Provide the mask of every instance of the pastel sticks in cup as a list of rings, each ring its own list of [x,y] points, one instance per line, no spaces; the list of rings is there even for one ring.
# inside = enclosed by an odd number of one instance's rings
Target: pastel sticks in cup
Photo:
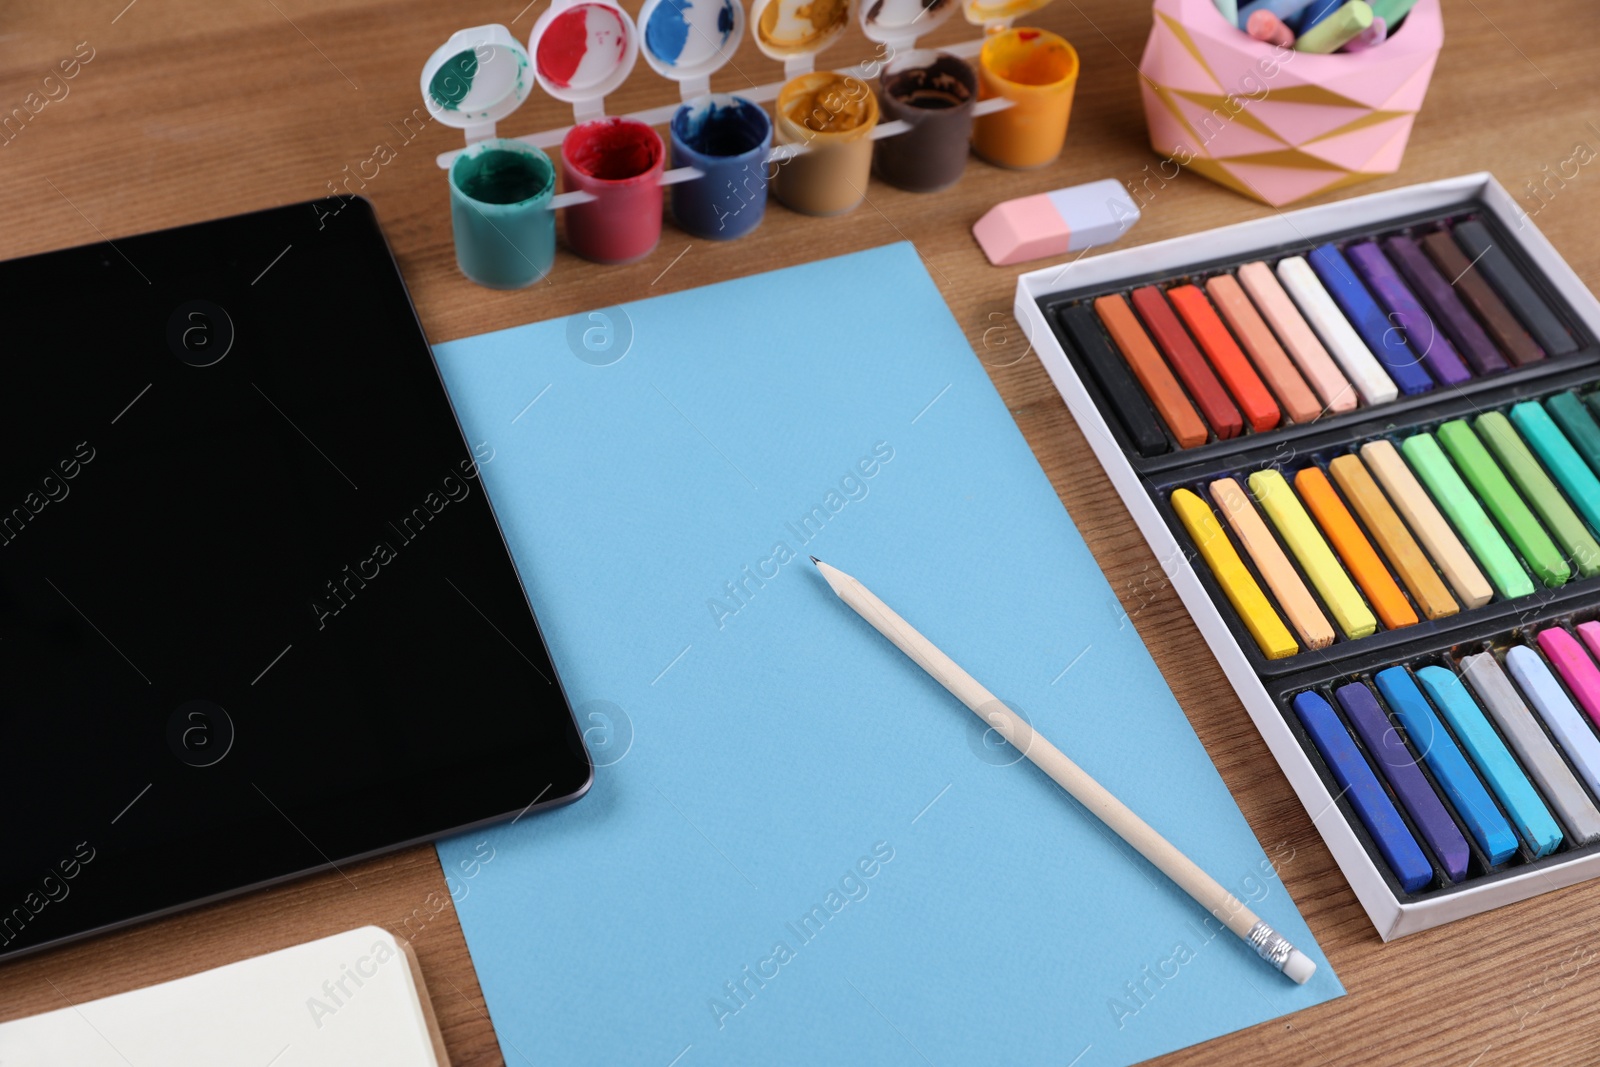
[[[1170,423],[1169,453],[1287,429],[1401,402],[1416,406],[1444,389],[1490,387],[1497,377],[1579,350],[1577,335],[1514,258],[1495,245],[1485,224],[1469,216],[1454,216],[1390,232],[1383,230],[1217,267],[1205,267],[1082,298],[1091,302],[1115,296],[1131,304],[1142,331],[1152,342],[1207,427],[1205,437],[1196,443],[1191,420],[1185,420],[1181,437]],[[1483,245],[1488,258],[1474,267],[1464,248]],[[1150,396],[1158,413],[1181,406]],[[1535,336],[1552,345],[1549,358]]]

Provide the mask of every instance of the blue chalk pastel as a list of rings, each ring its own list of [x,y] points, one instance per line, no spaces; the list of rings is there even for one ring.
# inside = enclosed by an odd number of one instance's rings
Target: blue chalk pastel
[[[1543,801],[1457,675],[1443,667],[1429,666],[1416,671],[1417,679],[1468,752],[1536,858],[1550,854],[1561,844],[1564,834]]]
[[[1306,692],[1294,697],[1293,709],[1345,795],[1404,890],[1409,893],[1424,889],[1434,878],[1432,867],[1358,748],[1329,703],[1317,693]]]
[[[1314,0],[1256,0],[1239,8],[1237,24],[1241,27],[1245,26],[1250,16],[1258,11],[1264,10],[1269,11],[1286,22],[1298,16]]]
[[[1432,850],[1450,882],[1458,882],[1466,875],[1470,853],[1465,837],[1417,765],[1416,758],[1392,726],[1371,690],[1364,683],[1356,682],[1339,687],[1334,694],[1349,723],[1361,740],[1375,767],[1383,776],[1420,835]]]
[[[1499,865],[1515,855],[1518,844],[1510,825],[1411,677],[1403,667],[1395,666],[1379,672],[1373,677],[1379,690],[1450,801],[1458,817],[1492,865]]]
[[[1314,271],[1365,344],[1384,367],[1403,394],[1414,395],[1432,390],[1436,383],[1404,338],[1404,330],[1388,319],[1361,281],[1353,267],[1333,244],[1326,244],[1316,249],[1307,257]]]
[[[1540,654],[1531,647],[1517,646],[1507,650],[1505,661],[1508,671],[1541,719],[1553,734],[1591,792],[1600,797],[1600,741],[1584,720]]]
[[[1294,28],[1297,36],[1303,34],[1344,6],[1347,0],[1314,0],[1300,15],[1297,24]]]

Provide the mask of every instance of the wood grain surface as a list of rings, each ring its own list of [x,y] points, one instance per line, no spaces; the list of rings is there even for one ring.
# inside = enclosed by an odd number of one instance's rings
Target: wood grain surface
[[[546,3],[396,0],[85,0],[0,5],[0,116],[23,103],[61,59],[93,49],[69,87],[0,147],[0,257],[18,256],[322,196],[387,144],[395,156],[365,183],[431,339],[441,341],[902,240],[912,240],[1267,851],[1283,858],[1283,878],[1349,991],[1345,998],[1166,1057],[1162,1064],[1579,1064],[1600,1060],[1600,885],[1581,885],[1382,945],[1009,314],[1015,272],[989,266],[970,237],[970,225],[996,201],[1108,176],[1148,187],[1144,217],[1123,244],[1149,242],[1271,212],[1188,173],[1162,183],[1146,139],[1135,70],[1152,17],[1143,0],[1059,0],[1030,21],[1065,35],[1080,51],[1083,66],[1066,150],[1056,164],[1021,174],[975,161],[955,188],[920,197],[872,183],[866,204],[844,218],[804,219],[774,204],[754,235],[726,245],[692,239],[668,224],[656,252],[632,266],[600,267],[561,253],[547,284],[509,294],[469,285],[454,267],[446,181],[432,157],[461,143],[460,135],[433,122],[407,143],[400,129],[419,107],[420,64],[458,27],[501,21],[523,40]],[[1590,287],[1600,285],[1600,43],[1593,0],[1445,0],[1446,44],[1401,172],[1359,192],[1487,169],[1537,213],[1537,222]],[[62,1007],[369,923],[409,936],[426,976],[454,1063],[466,1067],[502,1062],[482,996],[432,848],[418,848],[314,877],[0,966],[0,1020]],[[671,102],[676,90],[643,65],[609,103],[613,113]],[[714,84],[729,91],[781,75],[749,42]],[[570,123],[570,112],[537,93],[501,130],[513,134]],[[826,57],[834,66],[869,58],[871,49],[854,31]],[[1523,190],[1554,173],[1569,176],[1543,207]],[[959,18],[931,40],[971,36]]]

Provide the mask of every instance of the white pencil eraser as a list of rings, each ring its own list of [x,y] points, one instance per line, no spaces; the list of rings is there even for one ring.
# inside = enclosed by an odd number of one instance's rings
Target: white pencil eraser
[[[988,211],[973,227],[973,233],[988,259],[995,265],[1007,265],[1109,243],[1123,235],[1140,217],[1139,209],[1122,184],[1114,179],[1106,179],[1003,202]]]
[[[1291,949],[1290,954],[1283,967],[1283,973],[1296,983],[1303,985],[1312,977],[1316,970],[1316,963],[1297,949]]]

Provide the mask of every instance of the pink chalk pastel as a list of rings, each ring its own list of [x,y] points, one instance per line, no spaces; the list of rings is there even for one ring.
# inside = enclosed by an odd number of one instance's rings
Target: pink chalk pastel
[[[1600,621],[1591,621],[1578,625],[1577,631],[1590,651],[1596,658],[1600,660]]]
[[[973,227],[974,236],[991,264],[1010,265],[1108,243],[1121,237],[1139,218],[1139,208],[1122,184],[1115,179],[1107,179],[1006,201],[989,210]]]
[[[1571,634],[1558,626],[1542,630],[1537,637],[1540,648],[1555,667],[1591,720],[1600,726],[1600,669]],[[1600,647],[1600,628],[1594,623],[1588,623],[1594,630],[1584,631],[1584,638],[1591,648]]]
[[[1381,16],[1375,16],[1370,26],[1344,45],[1341,50],[1346,53],[1353,53],[1365,51],[1384,43],[1387,38],[1387,23]]]
[[[1265,43],[1288,48],[1295,43],[1295,35],[1279,16],[1270,11],[1263,9],[1252,13],[1247,20],[1246,31],[1252,37]]]

